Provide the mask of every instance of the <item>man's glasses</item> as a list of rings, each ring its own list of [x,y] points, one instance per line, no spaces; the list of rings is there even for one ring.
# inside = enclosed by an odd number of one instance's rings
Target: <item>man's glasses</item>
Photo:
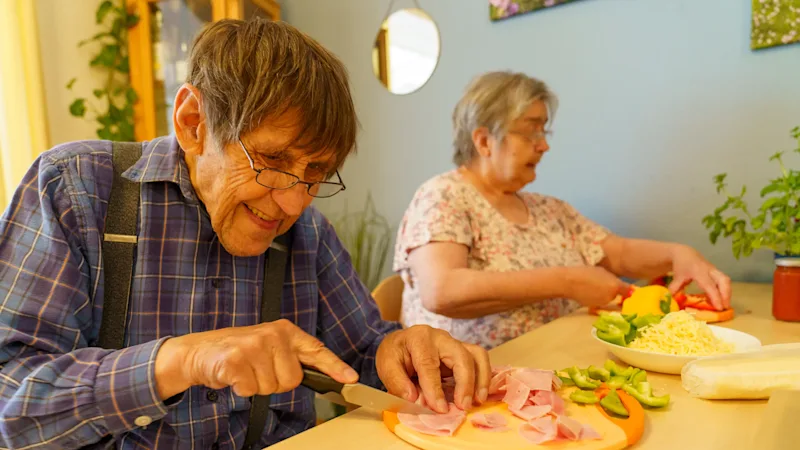
[[[307,186],[307,190],[310,195],[317,198],[328,198],[346,189],[337,170],[336,175],[339,181],[337,182],[320,181],[314,182],[307,182],[302,180],[293,174],[276,169],[266,167],[261,169],[257,169],[253,160],[240,138],[238,141],[248,160],[252,169],[257,173],[256,178],[257,183],[268,188],[282,190],[289,189],[298,184],[303,184]]]

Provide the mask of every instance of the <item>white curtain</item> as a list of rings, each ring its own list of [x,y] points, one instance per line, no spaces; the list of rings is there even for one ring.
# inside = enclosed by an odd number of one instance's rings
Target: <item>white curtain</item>
[[[0,0],[0,163],[2,179],[0,183],[0,207],[5,208],[24,174],[38,155],[49,147],[48,129],[46,116],[35,8],[35,2],[31,0]]]

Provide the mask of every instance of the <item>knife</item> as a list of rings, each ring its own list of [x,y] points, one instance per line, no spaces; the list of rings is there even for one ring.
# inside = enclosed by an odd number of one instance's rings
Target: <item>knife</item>
[[[435,412],[421,405],[416,404],[378,389],[360,383],[346,384],[340,383],[324,373],[304,367],[304,377],[301,385],[305,386],[320,394],[324,397],[333,397],[354,405],[360,406],[379,411],[386,411],[416,414],[435,414]]]

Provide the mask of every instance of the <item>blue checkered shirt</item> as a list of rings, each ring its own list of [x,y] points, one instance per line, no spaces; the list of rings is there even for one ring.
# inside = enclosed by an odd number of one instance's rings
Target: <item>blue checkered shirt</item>
[[[136,263],[126,329],[126,348],[117,351],[92,347],[98,336],[103,300],[103,269],[100,252],[113,172],[110,141],[86,141],[64,144],[40,155],[26,174],[0,221],[0,446],[21,449],[44,444],[46,448],[203,449],[240,449],[246,434],[250,402],[226,389],[214,391],[202,386],[193,387],[168,404],[159,399],[154,381],[154,362],[159,346],[170,336],[259,323],[264,257],[233,257],[221,245],[192,186],[182,152],[173,136],[146,143],[140,160],[124,176],[141,184],[141,206]],[[360,373],[362,382],[381,388],[374,362],[376,350],[384,335],[400,325],[382,321],[370,293],[358,279],[347,254],[329,222],[315,207],[308,207],[294,226],[293,244],[283,289],[282,316],[317,338]],[[315,421],[314,394],[302,386],[290,392],[273,396],[262,442],[264,447],[309,428]]]

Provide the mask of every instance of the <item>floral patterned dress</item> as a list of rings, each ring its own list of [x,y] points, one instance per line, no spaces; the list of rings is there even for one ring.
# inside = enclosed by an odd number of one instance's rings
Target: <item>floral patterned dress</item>
[[[559,266],[597,265],[605,256],[599,243],[610,233],[606,229],[584,217],[567,203],[552,197],[526,192],[519,192],[529,211],[528,221],[524,224],[513,224],[497,211],[480,192],[457,171],[453,170],[430,179],[417,190],[401,222],[396,241],[393,270],[401,275],[405,283],[401,316],[401,322],[406,326],[425,324],[448,331],[454,338],[490,349],[577,309],[581,305],[570,299],[553,299],[535,302],[503,312],[472,319],[455,319],[433,313],[422,306],[414,275],[408,264],[409,251],[432,242],[452,242],[468,246],[468,267],[472,269],[499,272]]]

